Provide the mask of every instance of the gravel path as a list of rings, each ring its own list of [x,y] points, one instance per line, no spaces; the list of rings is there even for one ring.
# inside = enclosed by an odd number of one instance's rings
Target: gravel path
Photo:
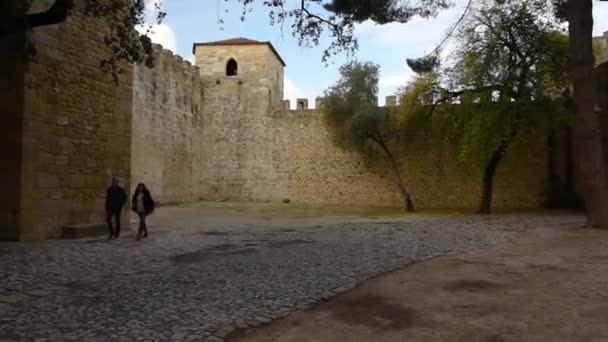
[[[0,243],[0,341],[220,341],[235,328],[260,325],[350,289],[369,278],[427,258],[489,246],[515,236],[518,230],[550,225],[580,223],[580,216],[552,216],[520,215],[516,216],[430,218],[417,216],[399,221],[336,223],[307,226],[303,224],[263,225],[242,225],[226,224],[201,227],[194,219],[191,223],[180,222],[179,226],[150,227],[150,238],[138,243],[130,236],[109,242],[104,239],[59,240],[33,243]]]

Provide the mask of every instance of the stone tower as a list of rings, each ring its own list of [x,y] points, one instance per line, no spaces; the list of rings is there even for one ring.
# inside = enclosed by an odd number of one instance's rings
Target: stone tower
[[[195,57],[195,65],[199,67],[201,78],[212,89],[214,85],[231,84],[245,92],[256,93],[258,99],[265,98],[272,109],[279,108],[283,97],[283,83],[285,63],[270,42],[264,42],[243,38],[235,38],[219,41],[193,44],[193,53]]]
[[[281,109],[283,93],[284,62],[270,42],[263,42],[242,38],[236,38],[221,41],[193,44],[193,51],[203,87],[202,124],[204,128],[203,141],[200,154],[203,158],[201,165],[200,193],[205,194],[204,198],[212,200],[262,200],[283,198],[286,187],[281,184],[281,168],[275,166],[278,150],[274,142],[284,134],[273,126],[275,114]]]

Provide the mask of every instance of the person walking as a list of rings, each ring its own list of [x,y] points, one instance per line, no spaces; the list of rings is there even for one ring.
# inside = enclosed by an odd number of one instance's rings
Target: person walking
[[[153,212],[155,204],[153,200],[149,191],[143,183],[139,183],[133,195],[132,202],[132,210],[138,214],[140,222],[139,223],[139,229],[138,233],[137,240],[140,240],[143,233],[143,237],[147,237],[148,235],[146,223],[145,221],[147,216]]]
[[[107,192],[105,205],[106,213],[106,221],[108,225],[109,231],[109,235],[108,239],[115,239],[119,237],[121,228],[121,212],[123,207],[127,201],[127,196],[123,188],[119,186],[119,182],[117,178],[113,178],[111,186],[107,188]],[[115,230],[112,224],[112,218],[116,219],[115,220],[116,228]]]

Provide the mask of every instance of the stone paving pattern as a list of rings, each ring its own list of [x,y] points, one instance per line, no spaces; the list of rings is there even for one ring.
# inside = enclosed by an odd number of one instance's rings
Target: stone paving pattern
[[[369,278],[427,258],[486,247],[516,236],[518,230],[557,224],[569,224],[582,221],[582,217],[566,215],[554,216],[522,215],[517,216],[430,218],[414,217],[400,221],[337,223],[319,225],[265,224],[201,226],[196,223],[177,222],[174,226],[150,227],[150,238],[137,243],[131,234],[109,242],[102,238],[0,244],[0,341],[220,341],[235,329],[263,324],[348,290]]]

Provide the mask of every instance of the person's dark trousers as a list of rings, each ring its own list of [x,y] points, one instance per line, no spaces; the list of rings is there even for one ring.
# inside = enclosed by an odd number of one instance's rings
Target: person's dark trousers
[[[120,220],[121,214],[121,209],[117,209],[119,210],[108,210],[107,212],[106,221],[108,225],[110,236],[109,234],[109,238],[118,238],[120,234],[121,224]],[[116,229],[114,229],[112,223],[112,219],[114,216],[116,223]]]
[[[139,225],[138,238],[139,240],[141,237],[143,232],[143,236],[146,237],[148,236],[147,228],[145,220],[146,218],[146,213],[138,213],[140,221]]]

